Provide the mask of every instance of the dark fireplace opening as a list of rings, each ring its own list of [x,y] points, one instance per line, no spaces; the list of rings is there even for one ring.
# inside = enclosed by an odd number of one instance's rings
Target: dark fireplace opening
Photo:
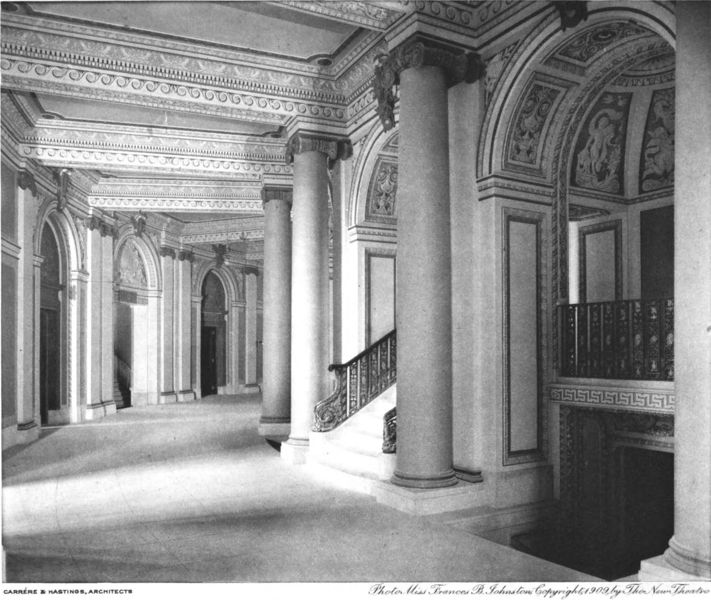
[[[621,456],[621,515],[619,530],[622,561],[619,568],[622,573],[620,577],[638,572],[640,560],[663,554],[673,533],[674,508],[673,501],[673,453],[630,447],[620,448]]]
[[[561,422],[561,492],[559,509],[544,528],[516,536],[511,541],[512,547],[545,559],[603,579],[614,580],[637,574],[642,560],[663,554],[673,533],[674,519],[674,483],[673,416],[637,415],[585,409],[568,409]]]

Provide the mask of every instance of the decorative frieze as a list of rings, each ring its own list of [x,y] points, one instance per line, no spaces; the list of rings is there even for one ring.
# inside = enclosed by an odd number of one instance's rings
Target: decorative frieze
[[[550,397],[553,402],[630,410],[653,412],[673,413],[675,406],[675,395],[672,384],[653,388],[645,387],[618,387],[606,385],[593,386],[582,384],[555,383],[550,385]]]
[[[655,90],[652,96],[648,113],[642,146],[642,154],[640,162],[639,189],[641,193],[653,191],[660,189],[673,187],[674,181],[674,153],[675,91],[672,87],[667,89]]]
[[[201,244],[222,242],[226,243],[233,242],[241,242],[253,240],[260,240],[264,238],[264,229],[263,228],[249,230],[241,229],[237,229],[230,231],[222,231],[211,233],[202,233],[188,234],[180,236],[181,242],[187,244]]]

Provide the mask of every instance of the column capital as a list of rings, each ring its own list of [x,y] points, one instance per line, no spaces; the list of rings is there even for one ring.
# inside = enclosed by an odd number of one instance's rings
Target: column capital
[[[485,66],[478,54],[473,52],[466,52],[458,48],[420,34],[415,34],[397,46],[388,54],[380,54],[374,67],[374,95],[378,103],[377,112],[386,131],[394,127],[394,117],[395,93],[393,89],[400,81],[400,75],[405,69],[430,66],[439,67],[444,71],[447,85],[451,87],[463,81],[473,83],[485,74]]]
[[[118,238],[118,229],[102,220],[99,216],[95,214],[85,220],[86,226],[90,231],[99,230],[100,236],[105,237],[110,236],[114,238]]]
[[[177,257],[178,261],[187,261],[193,264],[194,260],[194,251],[183,249],[178,252]]]
[[[293,190],[291,187],[281,186],[265,186],[261,189],[261,196],[263,205],[266,205],[269,201],[274,200],[285,201],[291,206],[293,199]]]
[[[286,160],[288,164],[292,163],[296,154],[313,151],[320,152],[327,156],[330,161],[335,161],[339,159],[346,159],[350,157],[352,153],[352,146],[349,138],[332,136],[319,133],[305,132],[296,132],[291,137],[287,143],[286,154]]]
[[[175,260],[177,256],[176,255],[176,250],[167,246],[160,246],[159,251],[159,255],[162,257],[169,257]]]
[[[243,266],[241,269],[242,274],[246,276],[249,275],[259,276],[259,270],[257,267],[251,266]]]
[[[25,169],[19,171],[17,175],[17,183],[20,188],[24,190],[29,189],[36,198],[37,194],[37,187],[35,179],[33,174]]]

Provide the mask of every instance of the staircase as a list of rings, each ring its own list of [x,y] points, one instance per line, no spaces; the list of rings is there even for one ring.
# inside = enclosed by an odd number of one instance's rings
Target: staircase
[[[361,491],[369,492],[373,481],[389,478],[393,474],[395,463],[395,453],[383,453],[384,417],[396,405],[396,336],[393,330],[346,363],[330,365],[329,370],[336,373],[336,385],[333,394],[317,404],[314,410],[314,426],[310,438],[310,446],[307,463],[329,469],[331,473],[344,476]]]
[[[395,406],[396,396],[396,385],[392,385],[367,405],[338,427],[328,432],[312,432],[310,438],[310,448],[307,460],[308,464],[316,464],[345,474],[363,479],[358,487],[363,491],[369,491],[371,482],[391,478],[395,467],[395,454],[383,454],[383,417],[386,412]]]

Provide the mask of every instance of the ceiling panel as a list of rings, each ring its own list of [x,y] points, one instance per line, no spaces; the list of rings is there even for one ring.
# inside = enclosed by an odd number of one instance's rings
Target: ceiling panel
[[[35,13],[69,18],[192,41],[215,44],[305,60],[316,55],[334,53],[358,28],[350,25],[259,2],[33,2],[29,4]]]

